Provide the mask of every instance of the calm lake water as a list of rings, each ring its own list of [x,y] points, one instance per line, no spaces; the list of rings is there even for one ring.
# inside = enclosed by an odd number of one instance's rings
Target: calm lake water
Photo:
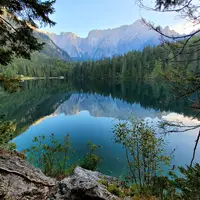
[[[48,139],[53,132],[59,141],[63,141],[63,137],[68,133],[70,134],[70,141],[75,153],[71,157],[70,162],[75,162],[84,156],[87,151],[87,142],[89,141],[103,147],[97,151],[103,159],[98,170],[108,175],[123,176],[126,171],[126,162],[124,152],[121,146],[113,142],[113,125],[121,120],[127,120],[130,116],[134,115],[146,120],[150,120],[153,124],[157,125],[160,120],[165,119],[172,121],[178,120],[187,125],[195,125],[200,123],[197,119],[191,119],[196,114],[190,110],[186,109],[189,103],[186,98],[180,101],[172,100],[170,93],[166,84],[157,82],[153,82],[144,84],[137,80],[125,83],[107,82],[103,80],[99,81],[88,81],[44,80],[22,82],[22,89],[16,93],[8,94],[1,89],[0,92],[0,111],[4,116],[5,121],[12,121],[16,123],[15,138],[11,141],[15,142],[19,151],[29,148],[33,145],[32,138],[43,135]],[[176,165],[188,165],[191,161],[194,145],[199,130],[193,130],[188,132],[174,133],[165,136],[166,145],[165,148],[168,153],[176,149],[172,163]],[[198,145],[195,161],[200,163],[200,149]]]

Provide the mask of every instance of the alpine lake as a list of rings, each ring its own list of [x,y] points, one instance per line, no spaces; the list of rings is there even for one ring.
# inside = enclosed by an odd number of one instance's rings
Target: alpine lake
[[[59,142],[63,143],[63,138],[66,134],[70,134],[70,141],[73,151],[68,162],[73,164],[82,158],[88,150],[87,145],[88,141],[101,146],[97,153],[102,159],[98,170],[103,173],[114,176],[121,177],[126,174],[127,168],[127,164],[124,150],[120,144],[116,144],[113,139],[114,135],[113,130],[115,124],[122,120],[126,121],[133,116],[150,121],[156,128],[161,120],[178,121],[186,125],[196,125],[200,124],[199,120],[195,118],[196,112],[187,108],[190,103],[188,99],[183,99],[177,100],[172,97],[169,87],[166,83],[157,81],[146,82],[135,80],[123,82],[100,80],[87,81],[79,80],[31,80],[22,82],[19,90],[11,93],[6,91],[0,86],[0,112],[2,116],[2,121],[11,121],[15,125],[15,129],[13,137],[11,141],[15,143],[19,152],[29,148],[34,145],[33,138],[40,136],[45,135],[45,143],[48,143],[52,133],[54,133],[55,137]],[[185,166],[190,164],[192,157],[195,143],[199,130],[196,129],[185,132],[176,132],[164,135],[163,131],[157,128],[159,134],[163,134],[165,142],[165,151],[169,154],[175,149],[174,155],[172,161],[172,165],[179,166]],[[194,162],[200,163],[200,148],[197,146]]]

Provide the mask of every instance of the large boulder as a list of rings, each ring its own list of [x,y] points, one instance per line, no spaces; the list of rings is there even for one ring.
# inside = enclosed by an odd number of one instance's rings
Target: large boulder
[[[20,158],[20,156],[16,154],[12,154],[5,152],[0,152],[0,199],[5,200],[38,200],[44,200],[48,198],[49,193],[53,186],[55,186],[56,182],[54,179],[47,177],[42,173],[40,169],[35,168],[27,163],[23,158]]]
[[[112,177],[106,176],[98,172],[90,171],[91,170],[86,170],[80,167],[76,167],[74,171],[73,175],[70,176],[57,183],[57,184],[52,193],[50,199],[53,200],[112,200],[119,199],[119,198],[107,191],[104,185],[100,183],[101,181],[99,180],[105,180],[109,182],[111,182],[115,181]]]
[[[119,198],[107,191],[105,186],[100,182],[103,182],[99,180],[103,180],[109,183],[115,182],[116,184],[116,179],[102,174],[98,172],[95,172],[78,167],[75,168],[73,175],[65,178],[61,181],[57,181],[54,179],[46,176],[38,169],[28,164],[23,157],[23,154],[13,153],[3,152],[2,153],[0,149],[0,199],[5,200],[91,200],[115,200]]]

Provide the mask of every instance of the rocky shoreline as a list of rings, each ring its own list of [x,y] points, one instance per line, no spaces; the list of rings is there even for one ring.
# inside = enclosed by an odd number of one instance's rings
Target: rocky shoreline
[[[71,176],[67,177],[60,181],[58,181],[52,178],[45,176],[40,169],[38,169],[30,165],[22,158],[17,153],[13,154],[3,152],[5,153],[0,154],[0,199],[5,200],[88,200],[92,199],[97,200],[118,199],[120,198],[116,196],[107,191],[105,186],[99,182],[101,179],[105,180],[112,183],[115,179],[112,177],[104,175],[98,172],[94,172],[89,170],[86,170],[80,167],[76,167],[73,174]]]

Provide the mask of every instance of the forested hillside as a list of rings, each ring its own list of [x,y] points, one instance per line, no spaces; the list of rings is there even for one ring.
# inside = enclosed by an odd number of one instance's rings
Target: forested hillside
[[[61,60],[46,55],[49,55],[48,51],[54,52],[49,48],[50,44],[40,53],[33,53],[31,61],[22,59],[17,59],[8,67],[3,67],[0,69],[3,74],[7,76],[23,75],[33,77],[48,77],[63,76],[68,77],[89,79],[93,78],[102,79],[110,78],[115,79],[129,79],[135,77],[145,79],[150,79],[165,75],[171,70],[178,71],[182,71],[187,74],[190,73],[199,73],[199,62],[198,58],[200,53],[195,47],[191,47],[191,49],[187,49],[186,53],[178,55],[175,51],[173,51],[174,46],[179,46],[179,43],[174,43],[171,45],[163,45],[152,47],[148,46],[142,51],[133,51],[121,56],[114,57],[96,61],[90,60],[83,62],[66,62]],[[194,38],[192,42],[193,43],[199,38]]]
[[[41,32],[35,31],[34,34],[38,39],[39,43],[44,43],[43,49],[39,52],[35,52],[31,54],[31,60],[29,60],[21,58],[15,58],[13,62],[10,64],[6,66],[1,66],[0,69],[0,73],[1,73],[6,77],[14,77],[20,75],[35,77],[44,77],[57,76],[59,72],[61,74],[62,74],[66,72],[66,66],[67,66],[66,62],[72,61],[69,55],[63,50],[58,47],[48,36]],[[56,73],[54,73],[52,66],[56,67]]]
[[[116,78],[127,79],[133,77],[145,79],[154,78],[167,74],[170,70],[182,72],[187,73],[199,73],[199,60],[198,60],[200,52],[194,47],[193,47],[183,54],[179,54],[173,50],[173,46],[179,46],[179,43],[176,44],[172,44],[170,48],[166,45],[162,45],[155,47],[147,47],[142,51],[133,51],[128,53],[123,56],[113,57],[112,59],[106,58],[103,60],[96,61],[80,62],[75,64],[72,70],[72,76],[77,77],[83,77],[106,78]],[[193,42],[198,39],[197,37]]]
[[[6,77],[15,77],[21,75],[32,77],[45,77],[64,76],[68,76],[68,71],[69,73],[72,64],[64,61],[63,60],[59,60],[55,58],[51,58],[47,56],[43,55],[39,53],[33,53],[31,57],[31,60],[19,59],[15,59],[13,63],[8,66],[2,66],[0,69],[0,73],[1,73]]]

